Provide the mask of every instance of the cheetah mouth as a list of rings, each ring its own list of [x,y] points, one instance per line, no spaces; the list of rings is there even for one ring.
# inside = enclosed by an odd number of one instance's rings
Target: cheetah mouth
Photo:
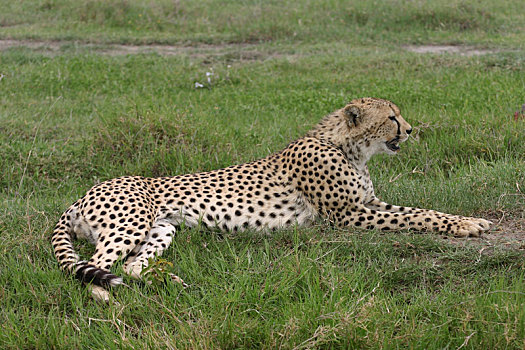
[[[386,145],[388,149],[394,152],[396,152],[400,150],[399,143],[399,139],[400,138],[396,137],[395,138],[389,141],[385,142]]]

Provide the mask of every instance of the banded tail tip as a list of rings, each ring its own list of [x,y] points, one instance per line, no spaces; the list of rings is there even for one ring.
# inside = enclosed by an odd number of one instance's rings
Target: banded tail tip
[[[104,287],[114,287],[122,284],[123,280],[121,277],[115,275],[110,272],[100,268],[90,265],[86,263],[78,267],[76,271],[76,277],[83,282],[87,284],[92,283],[92,284]]]
[[[110,275],[113,277],[108,281],[108,285],[112,287],[115,287],[123,283],[123,278],[115,275]]]

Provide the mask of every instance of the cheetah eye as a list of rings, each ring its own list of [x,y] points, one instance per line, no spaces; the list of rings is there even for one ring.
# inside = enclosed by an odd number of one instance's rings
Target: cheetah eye
[[[394,121],[396,118],[395,116],[389,116],[389,119]]]

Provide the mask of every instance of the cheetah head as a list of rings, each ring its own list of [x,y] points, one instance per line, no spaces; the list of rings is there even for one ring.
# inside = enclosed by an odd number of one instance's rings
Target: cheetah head
[[[411,126],[407,123],[401,115],[398,107],[390,101],[374,98],[362,98],[351,101],[348,105],[343,108],[343,114],[348,125],[348,131],[353,141],[361,145],[362,151],[371,155],[379,153],[396,154],[400,149],[399,144],[407,140],[412,130]]]
[[[353,100],[346,106],[323,118],[307,135],[327,141],[339,147],[350,157],[356,161],[365,163],[375,154],[380,153],[395,154],[400,150],[400,143],[405,142],[412,130],[411,126],[403,119],[397,106],[390,101],[374,98],[361,98]]]

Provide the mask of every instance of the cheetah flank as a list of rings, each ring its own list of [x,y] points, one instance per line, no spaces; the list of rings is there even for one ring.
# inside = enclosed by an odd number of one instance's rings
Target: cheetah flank
[[[61,269],[74,274],[91,288],[94,297],[108,301],[109,295],[105,288],[122,284],[122,279],[108,271],[118,258],[125,258],[124,271],[133,277],[139,278],[149,259],[160,255],[169,247],[179,225],[195,226],[200,223],[204,226],[234,231],[248,229],[269,230],[294,225],[307,225],[320,216],[339,227],[360,227],[365,229],[434,231],[460,236],[478,236],[490,227],[491,222],[487,220],[446,214],[431,210],[396,206],[383,202],[376,197],[366,164],[373,155],[379,153],[395,154],[399,149],[399,144],[407,139],[413,128],[402,118],[398,107],[389,101],[373,98],[355,99],[344,107],[327,116],[302,138],[290,144],[282,151],[253,162],[207,172],[170,177],[146,178],[138,176],[116,178],[94,186],[62,215],[53,233],[52,244]],[[95,252],[89,261],[80,260],[71,243],[74,237],[83,238],[97,246]],[[176,276],[171,276],[177,281],[184,283]]]

